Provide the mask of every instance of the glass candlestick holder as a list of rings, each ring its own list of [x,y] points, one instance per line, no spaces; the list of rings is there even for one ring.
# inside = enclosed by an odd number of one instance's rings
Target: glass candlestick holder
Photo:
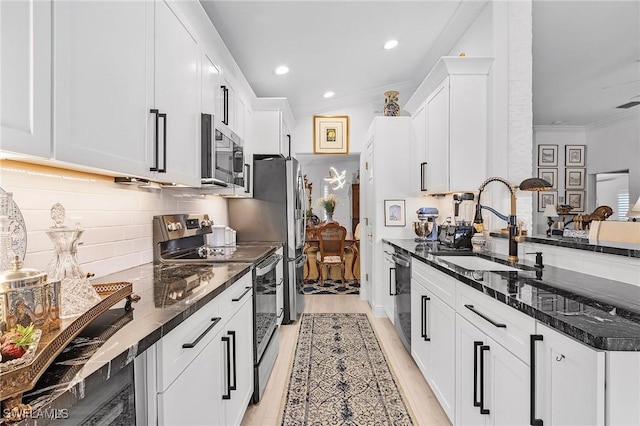
[[[56,224],[46,231],[54,246],[55,255],[49,265],[47,273],[50,279],[61,280],[61,318],[67,318],[77,316],[82,314],[101,301],[101,298],[90,283],[86,276],[82,271],[77,260],[77,248],[80,237],[84,231],[78,227],[70,228],[63,225],[64,219],[64,208],[59,204],[55,204],[51,210],[51,216]]]

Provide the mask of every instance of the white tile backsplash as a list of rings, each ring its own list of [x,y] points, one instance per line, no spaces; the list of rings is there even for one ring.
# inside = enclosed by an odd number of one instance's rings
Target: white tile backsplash
[[[53,245],[45,232],[53,223],[49,210],[55,202],[62,204],[66,211],[65,225],[73,227],[77,221],[84,230],[78,249],[78,259],[83,273],[92,272],[98,277],[152,261],[152,219],[154,215],[179,212],[192,213],[208,213],[216,223],[228,224],[226,199],[212,195],[193,197],[193,190],[181,190],[161,191],[138,188],[134,185],[122,185],[113,183],[112,178],[67,170],[37,166],[9,161],[0,161],[0,185],[6,192],[13,192],[14,200],[22,212],[27,230],[27,253],[25,259],[25,267],[47,271],[47,266],[54,256]]]

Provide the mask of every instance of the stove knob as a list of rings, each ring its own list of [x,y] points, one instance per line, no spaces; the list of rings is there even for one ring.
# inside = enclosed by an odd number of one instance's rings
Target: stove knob
[[[167,230],[170,231],[175,231],[176,229],[176,227],[175,223],[173,223],[169,222],[168,224],[167,222]]]
[[[204,220],[201,222],[201,226],[202,228],[207,227],[211,227],[212,223],[211,224],[211,220]]]
[[[178,230],[182,230],[183,228],[182,223],[180,222],[176,222],[175,225],[176,225],[176,229]]]

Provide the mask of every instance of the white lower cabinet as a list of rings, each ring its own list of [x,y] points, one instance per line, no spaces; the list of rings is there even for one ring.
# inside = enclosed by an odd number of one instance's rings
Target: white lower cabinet
[[[411,340],[412,344],[411,349],[413,357],[449,419],[454,423],[455,407],[455,310],[432,292],[428,288],[430,283],[422,278],[420,274],[416,272],[414,267],[411,289]]]
[[[535,386],[534,415],[536,420],[533,424],[568,425],[605,425],[605,352],[590,348],[541,324],[537,324],[537,336],[532,341],[534,356],[532,380]]]
[[[247,274],[156,343],[155,376],[150,387],[156,390],[156,417],[158,425],[213,425],[240,425],[253,393],[253,313],[251,272]]]
[[[465,425],[529,425],[529,367],[523,362],[461,316],[457,314],[456,325],[457,352],[456,357],[457,393],[456,402],[456,424]]]
[[[165,392],[158,394],[158,425],[190,425],[197,426],[205,424],[214,425],[222,424],[220,419],[222,402],[220,366],[222,364],[220,346],[220,339],[223,333],[221,324],[217,324],[217,334],[214,330],[210,340],[198,342],[204,346],[203,350],[169,387]]]

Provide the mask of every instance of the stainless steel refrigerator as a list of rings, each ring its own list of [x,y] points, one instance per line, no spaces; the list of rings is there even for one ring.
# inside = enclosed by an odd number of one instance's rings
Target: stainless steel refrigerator
[[[253,199],[229,199],[228,206],[230,227],[237,231],[237,242],[244,243],[262,241],[284,241],[285,264],[284,271],[284,323],[289,323],[298,319],[304,308],[304,282],[303,269],[307,258],[303,253],[306,223],[305,191],[303,176],[299,162],[293,158],[286,158],[276,155],[254,155],[253,191]]]

